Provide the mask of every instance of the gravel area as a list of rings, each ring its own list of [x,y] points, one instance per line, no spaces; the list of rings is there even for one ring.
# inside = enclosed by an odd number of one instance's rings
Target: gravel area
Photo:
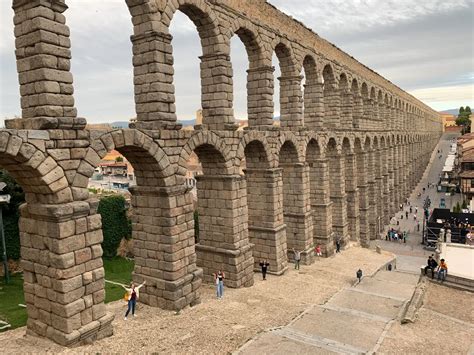
[[[474,325],[473,321],[474,299],[471,293],[429,283],[426,292],[423,305],[419,311],[415,323],[401,324],[397,322],[391,327],[378,352],[382,354],[470,354],[474,349]],[[456,321],[445,317],[442,314],[460,320]]]
[[[25,335],[25,327],[0,334],[0,341],[3,353],[43,353],[48,352],[61,353],[123,353],[127,352],[190,353],[222,354],[234,351],[255,335],[269,328],[285,325],[311,305],[324,303],[339,290],[355,282],[355,272],[360,267],[366,275],[372,274],[381,266],[394,257],[389,253],[378,254],[371,250],[355,247],[328,259],[320,259],[310,266],[302,266],[300,271],[294,270],[290,263],[290,270],[283,276],[267,276],[267,281],[262,281],[259,274],[255,275],[255,284],[252,288],[236,289],[225,288],[224,300],[216,300],[212,285],[203,285],[201,293],[202,303],[192,308],[185,309],[178,314],[142,305],[138,305],[138,317],[123,321],[123,314],[126,307],[122,300],[107,305],[108,311],[115,314],[113,336],[79,348],[68,349],[46,340]]]

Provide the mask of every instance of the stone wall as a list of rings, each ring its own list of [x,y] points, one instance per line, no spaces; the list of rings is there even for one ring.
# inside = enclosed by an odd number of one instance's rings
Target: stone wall
[[[135,30],[132,36],[135,96],[137,120],[130,128],[111,131],[85,130],[86,119],[78,117],[74,105],[69,32],[64,13],[67,8],[64,0],[13,0],[17,63],[23,117],[6,121],[6,129],[0,130],[0,167],[7,169],[24,189],[27,201],[21,208],[20,230],[29,334],[43,336],[65,345],[74,345],[111,335],[113,322],[104,305],[104,272],[101,256],[102,230],[96,202],[89,194],[87,184],[101,158],[114,149],[120,151],[134,167],[138,185],[130,189],[134,214],[132,223],[135,259],[134,282],[147,281],[141,292],[140,302],[174,311],[200,302],[200,283],[213,281],[213,273],[223,269],[228,287],[247,287],[253,285],[253,273],[261,259],[270,261],[270,272],[280,276],[293,260],[293,249],[301,251],[304,264],[314,261],[314,246],[321,245],[325,257],[333,254],[336,238],[367,246],[419,181],[442,131],[440,115],[262,0],[126,0]],[[167,31],[175,11],[186,13],[197,26],[203,49],[201,68],[203,123],[193,131],[183,131],[175,119],[172,36]],[[248,87],[249,130],[237,132],[233,116],[232,73],[229,44],[234,33],[244,42],[249,56]],[[197,183],[200,238],[195,244],[192,197],[185,181],[188,160],[193,152],[198,156],[204,170]],[[273,85],[281,86],[281,128],[273,127]],[[276,52],[283,75],[275,81],[271,59]],[[303,68],[306,82],[303,92],[301,86]]]

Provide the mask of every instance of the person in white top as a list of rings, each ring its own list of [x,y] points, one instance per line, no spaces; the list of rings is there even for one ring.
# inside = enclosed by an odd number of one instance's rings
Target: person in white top
[[[126,290],[127,294],[128,308],[125,315],[124,320],[127,320],[127,317],[131,309],[133,317],[135,317],[135,311],[136,301],[138,300],[139,296],[139,289],[146,284],[146,279],[143,283],[137,286],[132,282],[130,286],[130,288],[128,288],[124,285],[121,286]]]

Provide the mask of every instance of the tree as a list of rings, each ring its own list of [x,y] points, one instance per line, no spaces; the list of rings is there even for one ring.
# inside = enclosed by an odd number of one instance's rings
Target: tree
[[[460,107],[458,116],[456,120],[456,125],[458,126],[462,126],[463,128],[463,133],[470,131],[471,120],[470,122],[470,120],[471,110],[469,106],[466,106],[466,108],[462,107]]]
[[[103,240],[102,245],[104,256],[108,257],[112,257],[116,256],[118,248],[122,239],[130,236],[131,232],[131,225],[126,214],[126,208],[125,197],[119,195],[104,196],[99,202],[98,211],[101,214],[102,222]]]
[[[0,169],[0,180],[8,185],[2,191],[3,194],[9,194],[11,197],[10,203],[3,207],[3,220],[7,254],[7,258],[16,260],[20,258],[20,243],[18,223],[19,221],[19,208],[21,204],[25,202],[25,198],[24,193],[20,185],[18,185],[14,178],[4,169]],[[3,254],[3,249],[0,242],[0,254]]]

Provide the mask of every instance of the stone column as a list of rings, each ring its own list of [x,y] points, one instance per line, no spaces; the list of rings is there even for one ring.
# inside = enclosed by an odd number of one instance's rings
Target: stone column
[[[301,81],[303,77],[300,74],[295,76],[284,76],[277,78],[280,82],[280,124],[282,128],[294,128],[303,126],[303,105],[301,89]]]
[[[359,203],[360,237],[359,239],[362,246],[367,247],[369,246],[370,236],[369,221],[370,211],[369,196],[368,173],[368,169],[370,169],[368,162],[368,153],[361,151],[356,153],[356,165],[357,183],[359,199]]]
[[[341,92],[341,126],[346,129],[349,129],[353,127],[353,99],[352,94],[350,91],[343,89]]]
[[[376,239],[378,227],[377,228],[378,221],[378,217],[377,200],[378,196],[377,194],[378,188],[377,190],[376,170],[377,168],[375,159],[376,151],[370,150],[367,154],[367,178],[368,192],[369,206],[369,217],[368,219],[370,235],[370,240]]]
[[[294,260],[292,249],[301,251],[301,262],[305,264],[311,264],[313,260],[313,220],[310,203],[309,166],[305,163],[298,163],[289,165],[282,165],[283,169],[283,208],[284,220],[287,227],[287,233],[288,255],[289,260]]]
[[[63,14],[67,7],[64,1],[22,0],[15,0],[12,5],[15,12],[14,23],[17,69],[19,76],[22,114],[22,118],[4,121],[6,128],[17,129],[84,129],[87,120],[77,117],[77,111],[74,106],[73,89],[73,77],[70,71],[70,32]]]
[[[137,122],[134,124],[136,128],[143,129],[178,129],[182,126],[176,122],[175,96],[175,88],[173,82],[174,69],[173,68],[172,37],[170,34],[153,31],[149,31],[142,34],[130,36],[133,46],[134,83],[135,97],[135,104],[137,116]]]
[[[391,159],[389,152],[389,148],[384,147],[381,151],[381,170],[383,179],[381,189],[382,187],[382,215],[381,213],[382,219],[382,226],[390,223],[391,213],[391,204],[392,202],[390,197],[389,174],[389,167],[392,164]]]
[[[256,271],[260,270],[259,262],[266,259],[270,264],[269,269],[269,273],[280,275],[284,273],[287,269],[287,256],[286,225],[284,224],[283,209],[283,198],[282,191],[283,185],[281,168],[275,169],[248,169],[244,170],[247,183],[248,222],[249,239],[251,244],[253,244],[254,270]]]
[[[363,120],[364,112],[364,105],[362,96],[359,94],[355,94],[354,98],[353,113],[353,127],[357,129],[364,128],[365,128],[362,121]]]
[[[383,149],[378,149],[374,151],[375,183],[375,194],[376,216],[376,231],[375,240],[383,225],[384,221],[383,217],[384,215],[384,192],[382,159]]]
[[[395,177],[396,165],[397,163],[395,159],[394,152],[394,147],[390,145],[387,149],[388,162],[387,166],[388,176],[388,188],[387,186],[388,191],[389,213],[389,218],[395,215],[399,210],[399,204],[397,203],[396,192],[394,187],[395,185]]]
[[[316,80],[307,79],[305,84],[304,95],[304,125],[310,129],[315,131],[319,131],[323,128],[324,112],[323,84],[316,82]]]
[[[97,212],[98,200],[90,200],[57,205],[22,205],[20,209],[21,217],[19,222],[25,301],[28,314],[27,333],[45,337],[65,346],[79,345],[112,335],[112,325],[113,315],[106,312],[104,282],[104,273],[101,244],[102,240],[101,217]]]
[[[331,256],[334,252],[334,242],[332,236],[332,203],[329,192],[330,186],[328,162],[327,158],[315,159],[309,163],[310,169],[311,201],[311,206],[313,213],[313,217],[314,245],[321,245],[322,253],[326,256]]]
[[[234,130],[236,127],[233,115],[233,88],[232,79],[233,73],[229,55],[221,53],[213,53],[213,54],[201,56],[201,81],[202,93],[203,127],[210,130],[225,130],[229,129]]]
[[[376,99],[371,99],[372,107],[372,125],[373,129],[378,130],[379,128],[379,117],[380,113],[379,106]]]
[[[254,259],[252,255],[252,246],[249,242],[248,230],[247,196],[245,179],[241,176],[225,175],[198,175],[197,179],[199,226],[199,242],[196,246],[197,258],[197,266],[203,269],[203,277],[206,282],[213,282],[213,274],[220,269],[226,273],[226,285],[235,288],[253,285],[253,275]]]
[[[135,263],[133,278],[134,282],[140,283],[146,280],[146,284],[140,291],[140,301],[148,305],[170,310],[179,310],[189,305],[194,305],[200,302],[199,288],[202,280],[202,269],[196,268],[196,261],[192,196],[185,186],[177,186],[164,188],[139,186],[130,187],[133,208],[132,223],[134,245]]]
[[[329,168],[330,190],[330,198],[333,203],[332,210],[333,232],[335,232],[338,237],[342,237],[345,245],[348,241],[348,236],[349,232],[348,228],[347,211],[347,197],[345,189],[344,160],[340,153],[329,157]]]
[[[358,241],[360,237],[360,229],[359,194],[357,178],[356,159],[355,154],[349,153],[345,153],[345,170],[344,174],[345,180],[345,188],[347,199],[347,210],[348,230],[350,237],[351,241]]]
[[[248,123],[250,128],[259,127],[272,127],[273,125],[274,106],[273,101],[274,88],[273,84],[274,76],[274,66],[262,66],[257,68],[247,70],[247,85],[248,107]]]
[[[337,84],[333,82],[334,83],[324,83],[324,123],[327,128],[340,128],[340,96]]]
[[[364,128],[369,130],[373,129],[373,107],[372,100],[369,98],[365,98],[363,99],[364,107]]]

